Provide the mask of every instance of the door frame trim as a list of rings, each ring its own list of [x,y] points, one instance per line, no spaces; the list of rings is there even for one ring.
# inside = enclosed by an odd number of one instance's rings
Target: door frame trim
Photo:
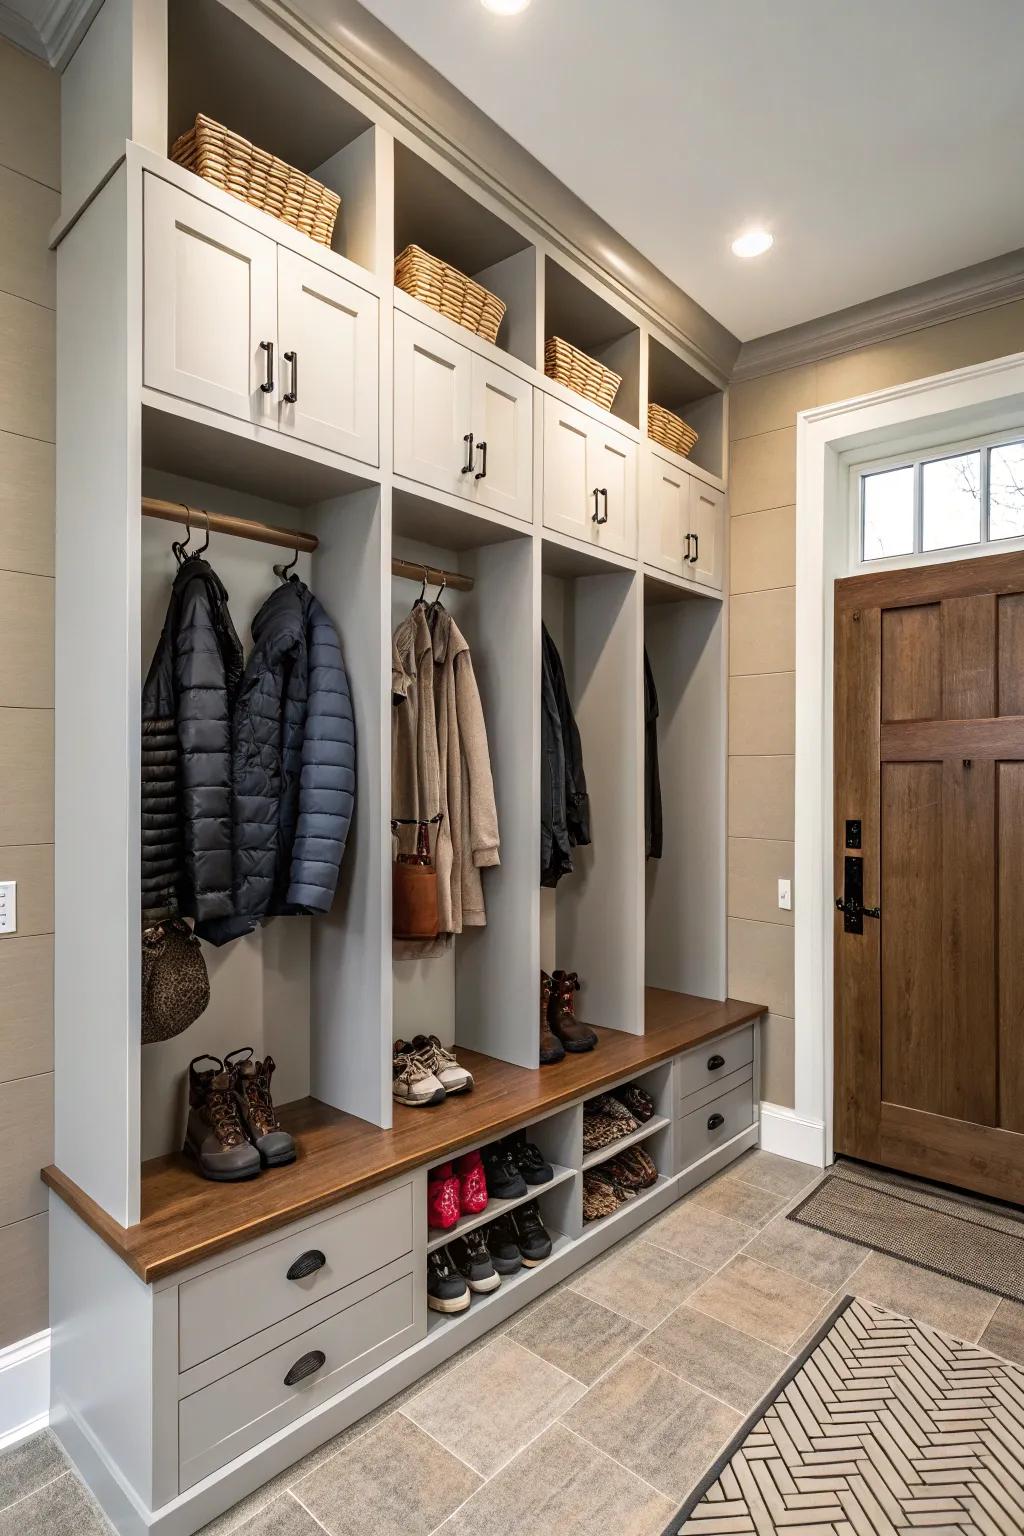
[[[800,412],[797,416],[795,659],[795,847],[794,852],[795,1116],[811,1128],[821,1167],[833,1160],[833,656],[834,580],[851,575],[848,531],[850,471],[860,462],[949,438],[955,432],[964,437],[1019,425],[1024,419],[1024,352]],[[803,1138],[809,1154],[811,1137]]]

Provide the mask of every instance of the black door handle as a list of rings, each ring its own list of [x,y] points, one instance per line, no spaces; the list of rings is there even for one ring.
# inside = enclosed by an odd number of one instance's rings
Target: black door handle
[[[723,1114],[715,1112],[711,1115],[707,1122],[707,1127],[709,1131],[713,1131],[721,1127],[725,1122],[725,1118]]]
[[[595,488],[592,493],[594,501],[594,510],[592,516],[592,521],[596,524],[600,523],[599,506],[599,491]]]
[[[594,499],[595,510],[592,516],[592,521],[599,526],[608,522],[608,512],[607,489],[596,489],[592,492]],[[603,516],[599,510],[599,497],[604,497],[604,510]]]
[[[847,855],[844,859],[844,891],[842,897],[836,897],[835,902],[836,909],[844,914],[844,932],[850,934],[863,934],[863,917],[881,919],[880,907],[864,907],[863,902],[863,880],[864,862],[862,858]]]
[[[291,350],[282,354],[291,367],[291,388],[282,398],[287,403],[293,404],[297,402],[298,396],[297,390],[298,384],[297,351]]]
[[[707,1070],[714,1071],[719,1069],[725,1065],[725,1058],[719,1054],[710,1056],[707,1062]]]
[[[685,537],[685,547],[684,562],[690,562],[690,547],[693,536],[692,534],[688,532]]]
[[[694,546],[694,552],[692,556],[690,556],[690,563],[696,563],[699,558],[699,535],[695,533],[692,535]]]
[[[470,433],[465,435],[463,440],[466,445],[466,462],[462,465],[461,474],[464,475],[473,471],[474,443],[474,434]]]
[[[474,478],[478,481],[486,478],[487,470],[487,445],[486,441],[481,441],[476,445],[481,454],[481,469],[476,473]]]
[[[283,1380],[283,1384],[289,1387],[294,1386],[311,1376],[321,1369],[326,1361],[326,1355],[321,1350],[314,1350],[301,1357],[293,1365],[287,1373]]]
[[[307,1277],[325,1266],[327,1262],[325,1254],[318,1250],[309,1250],[301,1255],[287,1270],[286,1277],[290,1280],[296,1281]]]
[[[604,515],[602,521],[603,523],[607,523],[608,519],[608,493],[607,489],[602,489],[601,494],[604,500]]]
[[[259,345],[266,355],[266,367],[265,380],[260,386],[261,391],[268,394],[274,391],[274,343],[270,341],[261,341]]]

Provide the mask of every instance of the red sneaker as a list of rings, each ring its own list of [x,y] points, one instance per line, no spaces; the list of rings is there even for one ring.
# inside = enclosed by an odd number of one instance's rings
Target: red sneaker
[[[462,1214],[476,1214],[482,1212],[488,1204],[488,1193],[485,1173],[480,1152],[474,1151],[463,1156],[457,1161],[456,1168],[459,1177],[460,1193],[460,1206]]]
[[[451,1164],[447,1163],[431,1171],[428,1177],[428,1222],[431,1228],[439,1230],[448,1230],[457,1224],[460,1214],[460,1180],[456,1175]]]

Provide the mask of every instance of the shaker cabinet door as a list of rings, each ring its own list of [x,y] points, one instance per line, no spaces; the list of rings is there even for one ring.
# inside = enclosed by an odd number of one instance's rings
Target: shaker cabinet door
[[[591,418],[549,395],[545,395],[543,426],[543,523],[547,528],[589,543],[591,539],[592,518],[600,513],[589,461],[589,439],[595,424]]]
[[[472,358],[472,428],[474,435],[474,470],[472,476],[463,477],[477,502],[487,507],[528,521],[532,519],[533,487],[533,390],[531,385],[502,367],[474,354]]]
[[[144,176],[144,383],[150,387],[248,421],[276,426],[279,391],[277,344],[277,246],[272,240],[153,175]]]
[[[642,513],[644,559],[649,564],[661,570],[680,576],[689,576],[686,535],[689,531],[690,505],[690,476],[656,455],[651,455],[647,494]]]
[[[720,592],[723,586],[725,497],[723,493],[707,485],[694,477],[690,477],[690,503],[689,530],[692,535],[688,574],[698,583]]]
[[[591,542],[619,554],[633,556],[637,554],[637,447],[634,441],[596,423],[588,444],[589,473],[592,484],[598,491],[599,515],[591,521]]]
[[[398,310],[395,315],[394,396],[394,441],[395,473],[455,495],[472,496],[467,484],[475,470],[470,441],[472,431],[472,352]]]
[[[378,299],[313,261],[281,247],[278,254],[278,331],[281,353],[278,365],[280,379],[277,394],[280,430],[300,439],[375,466],[379,461],[378,424]]]

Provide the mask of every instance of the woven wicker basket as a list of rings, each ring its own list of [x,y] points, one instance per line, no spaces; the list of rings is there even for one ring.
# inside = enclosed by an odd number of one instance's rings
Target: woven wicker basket
[[[193,128],[174,141],[169,158],[251,206],[275,217],[329,248],[341,201],[338,194],[206,116],[198,114]]]
[[[648,438],[684,457],[688,456],[698,440],[698,434],[684,421],[676,415],[660,405],[648,403]]]
[[[507,307],[502,300],[455,268],[412,243],[396,257],[394,278],[396,286],[449,319],[491,342],[495,343]]]
[[[547,339],[545,347],[545,375],[591,400],[608,411],[611,407],[621,382],[621,376],[555,335]]]

